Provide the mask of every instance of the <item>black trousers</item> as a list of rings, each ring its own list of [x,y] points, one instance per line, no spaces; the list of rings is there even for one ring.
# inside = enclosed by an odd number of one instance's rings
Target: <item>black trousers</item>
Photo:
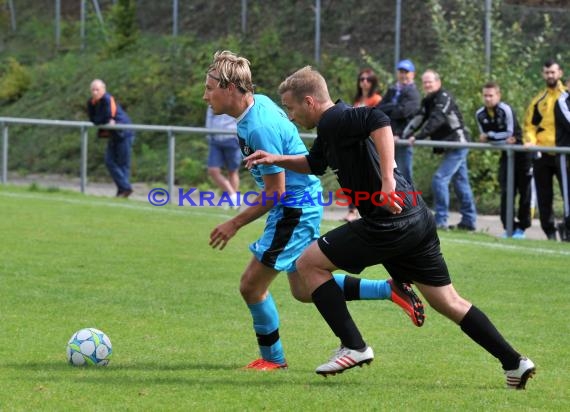
[[[561,185],[563,204],[564,221],[567,231],[570,231],[570,154],[557,154],[556,164],[560,171],[561,175]],[[566,184],[566,190],[564,190],[563,184]]]
[[[535,158],[533,162],[533,175],[535,180],[535,184],[537,196],[537,200],[540,217],[541,228],[547,236],[555,234],[556,232],[555,220],[553,210],[553,177],[556,176],[562,193],[562,180],[559,166],[557,164],[557,156],[549,154],[542,153],[541,157]]]
[[[514,192],[513,194],[515,202],[518,193],[518,214],[513,210],[513,229],[520,229],[524,230],[531,226],[531,192],[532,168],[531,153],[515,152],[514,165]],[[504,229],[508,228],[506,219],[507,213],[507,154],[503,152],[500,160],[499,169],[499,182],[501,189],[500,216]],[[514,209],[516,208],[514,203]]]

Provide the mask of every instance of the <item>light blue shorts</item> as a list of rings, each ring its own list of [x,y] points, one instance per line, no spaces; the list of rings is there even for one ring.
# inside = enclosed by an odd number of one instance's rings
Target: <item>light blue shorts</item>
[[[251,244],[250,249],[254,255],[261,263],[278,271],[296,272],[296,262],[304,250],[314,241],[319,238],[320,227],[323,211],[321,206],[302,208],[292,208],[278,205],[269,212],[264,232],[261,238]]]

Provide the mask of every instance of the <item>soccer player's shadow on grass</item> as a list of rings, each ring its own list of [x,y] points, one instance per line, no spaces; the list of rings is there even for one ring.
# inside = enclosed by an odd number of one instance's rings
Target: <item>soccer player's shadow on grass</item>
[[[137,384],[152,382],[156,384],[175,384],[179,383],[188,384],[202,384],[206,381],[222,385],[227,384],[259,385],[264,386],[275,384],[275,385],[283,385],[283,378],[293,385],[298,379],[301,386],[336,386],[359,385],[358,381],[339,379],[324,379],[315,375],[312,369],[296,369],[267,372],[244,370],[241,365],[225,363],[201,363],[187,362],[171,363],[149,362],[136,362],[122,363],[118,361],[112,362],[107,366],[75,366],[63,361],[9,362],[0,364],[0,368],[8,368],[14,370],[34,371],[40,373],[36,377],[22,376],[26,381],[32,381],[37,378],[38,383],[44,382],[48,372],[50,381],[60,381],[69,380],[71,376],[79,376],[82,382],[104,383],[113,385],[130,384]],[[160,372],[191,372],[204,371],[199,376],[189,375],[172,376],[171,374],[160,374]],[[243,380],[236,380],[236,373],[243,376]],[[132,371],[137,371],[136,376],[128,373]],[[106,377],[102,382],[101,376]],[[314,378],[307,381],[307,377]],[[232,373],[229,379],[228,372]]]
[[[7,362],[0,365],[12,369],[26,369],[40,371],[53,371],[75,369],[79,370],[88,369],[96,369],[101,370],[105,369],[122,370],[157,371],[161,370],[166,371],[202,370],[206,371],[221,370],[231,371],[238,369],[237,365],[208,363],[199,363],[190,361],[174,363],[146,362],[142,362],[132,361],[124,362],[111,358],[109,365],[105,366],[88,365],[76,366],[72,365],[64,360],[60,361],[53,361],[15,362]]]

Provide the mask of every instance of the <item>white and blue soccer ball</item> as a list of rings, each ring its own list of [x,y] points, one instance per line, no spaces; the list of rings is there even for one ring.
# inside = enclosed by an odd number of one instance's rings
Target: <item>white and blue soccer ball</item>
[[[108,336],[100,330],[93,328],[86,328],[80,330],[73,334],[67,345],[67,358],[69,363],[76,366],[89,365],[105,366],[109,363],[112,352],[112,345]]]

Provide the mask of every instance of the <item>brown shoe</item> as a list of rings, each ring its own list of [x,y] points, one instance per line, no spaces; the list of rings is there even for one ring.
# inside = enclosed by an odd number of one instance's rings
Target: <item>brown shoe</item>
[[[124,191],[120,191],[117,193],[117,197],[124,198],[128,198],[133,192],[133,190],[129,189]]]

